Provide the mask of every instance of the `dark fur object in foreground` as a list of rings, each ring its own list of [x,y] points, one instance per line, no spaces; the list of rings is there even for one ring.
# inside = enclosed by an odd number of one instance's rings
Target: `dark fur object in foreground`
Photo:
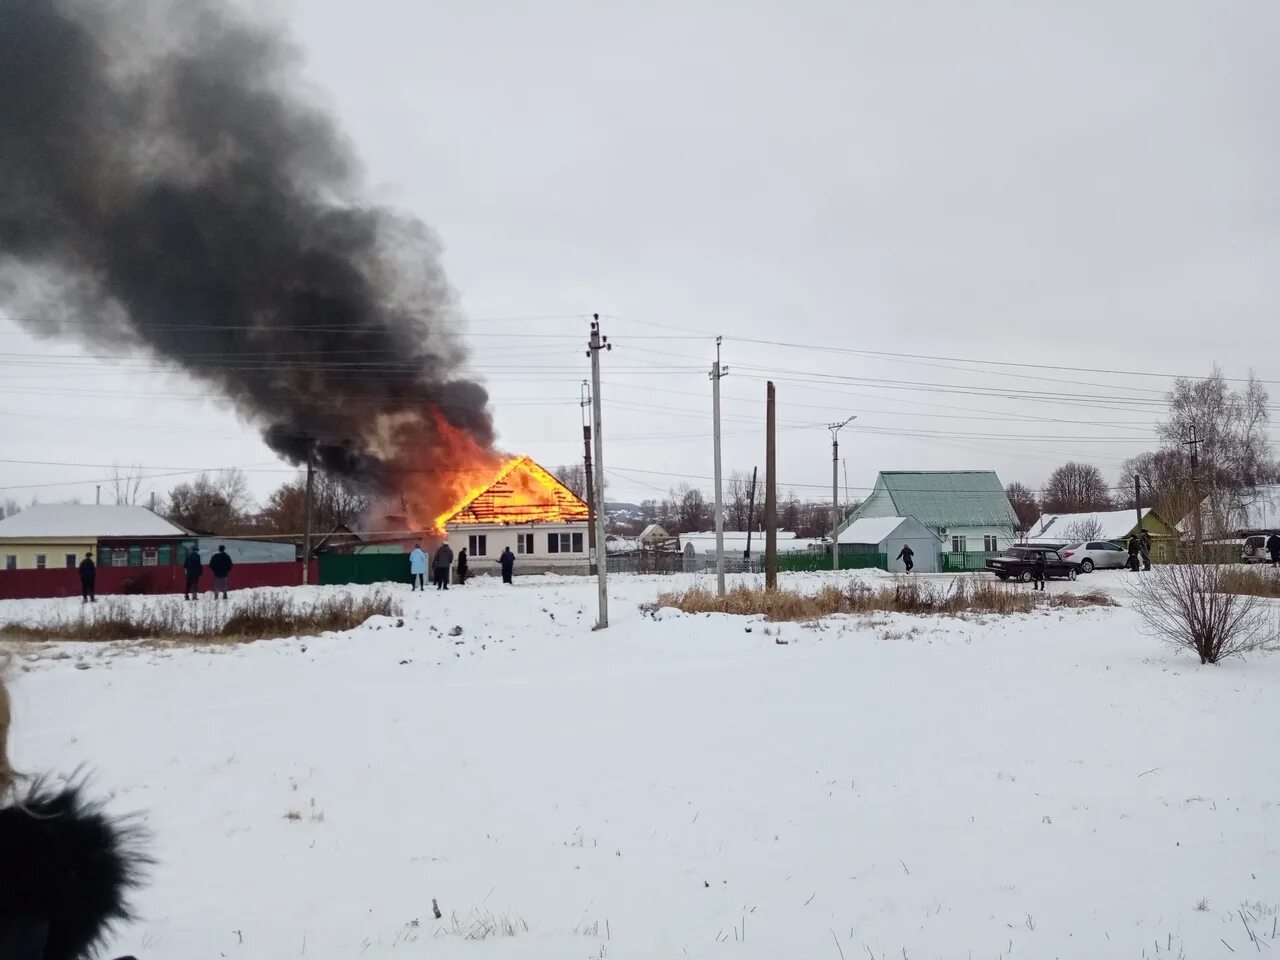
[[[79,783],[56,792],[38,784],[20,804],[0,807],[0,960],[80,960],[93,956],[113,926],[132,918],[127,900],[150,861],[141,849],[146,835],[137,821],[112,819],[104,813],[101,805],[85,800]]]

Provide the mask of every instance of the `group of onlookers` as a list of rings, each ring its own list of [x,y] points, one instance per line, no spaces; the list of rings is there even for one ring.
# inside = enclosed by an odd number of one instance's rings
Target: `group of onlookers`
[[[466,548],[460,549],[455,560],[454,552],[447,541],[439,546],[430,559],[432,581],[437,590],[448,590],[452,573],[455,584],[464,585],[471,574]],[[411,591],[425,590],[425,579],[428,568],[428,555],[417,542],[409,555]],[[498,559],[503,582],[510,585],[513,581],[515,555],[508,546]]]
[[[207,566],[212,576],[213,594],[215,598],[228,599],[229,575],[234,563],[225,546],[220,544],[217,552],[210,558]],[[184,600],[194,600],[198,597],[201,579],[205,567],[197,548],[192,548],[188,552],[183,563],[185,577]],[[82,592],[82,603],[96,603],[96,566],[91,552],[87,552],[78,569]]]

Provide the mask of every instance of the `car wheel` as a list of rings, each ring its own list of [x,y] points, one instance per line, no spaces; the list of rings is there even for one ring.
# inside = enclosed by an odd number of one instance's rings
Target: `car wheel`
[[[1020,580],[1024,583],[1028,583],[1032,581],[1033,577],[1031,570],[1024,570],[1020,575]]]
[[[1085,573],[1091,573],[1094,569],[1094,562],[1090,559],[1087,558],[1081,562],[1081,571]]]
[[[997,578],[1002,581],[1006,581],[1009,579],[1009,575],[1005,573],[997,573]]]
[[[1068,572],[1068,579],[1072,581],[1076,580],[1078,576],[1078,572],[1075,568],[1071,568]]]

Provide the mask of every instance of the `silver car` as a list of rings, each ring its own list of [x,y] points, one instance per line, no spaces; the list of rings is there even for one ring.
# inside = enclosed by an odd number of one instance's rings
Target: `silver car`
[[[1063,547],[1060,551],[1063,558],[1078,563],[1082,572],[1089,573],[1096,569],[1123,569],[1129,560],[1127,550],[1115,543],[1107,541],[1092,541]]]

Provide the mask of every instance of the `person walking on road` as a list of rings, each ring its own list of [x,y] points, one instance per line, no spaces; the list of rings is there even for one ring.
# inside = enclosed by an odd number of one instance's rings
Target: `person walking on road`
[[[225,545],[220,545],[217,552],[211,557],[208,566],[213,578],[213,586],[214,598],[217,599],[220,592],[223,600],[228,600],[228,580],[229,574],[234,564],[232,558],[226,551]]]
[[[1043,551],[1038,551],[1034,554],[1033,567],[1033,588],[1038,591],[1044,591],[1045,587],[1046,573],[1046,558]]]
[[[185,579],[184,600],[194,600],[198,598],[199,580],[203,571],[203,565],[197,548],[193,547],[188,553],[183,565],[186,575]]]
[[[906,573],[911,573],[913,568],[913,560],[914,552],[908,544],[904,544],[899,554],[898,553],[897,559],[902,561]]]
[[[465,548],[459,550],[457,562],[457,581],[459,585],[465,585],[468,575],[468,560]]]
[[[425,578],[427,563],[426,553],[422,550],[420,543],[416,543],[409,556],[411,579],[411,592],[425,589]]]
[[[1272,533],[1265,543],[1271,559],[1272,566],[1280,566],[1280,531]]]
[[[95,588],[96,578],[96,566],[92,558],[92,552],[87,552],[84,559],[79,565],[79,576],[82,588],[82,603],[96,602],[96,592]]]
[[[513,580],[513,573],[515,561],[515,556],[508,546],[506,547],[501,555],[499,560],[502,576],[502,580],[504,584],[512,584]]]
[[[437,550],[434,555],[434,582],[437,590],[448,590],[450,573],[454,557],[452,549],[446,540]]]

